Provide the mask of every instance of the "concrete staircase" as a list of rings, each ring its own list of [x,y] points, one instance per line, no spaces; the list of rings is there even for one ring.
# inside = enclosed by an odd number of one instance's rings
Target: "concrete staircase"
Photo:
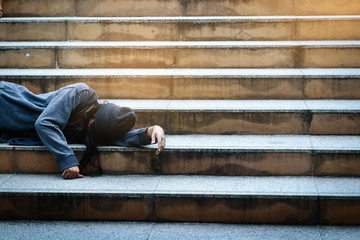
[[[21,84],[38,93],[47,92],[78,81],[88,83],[102,99],[135,108],[138,118],[137,128],[157,123],[163,126],[168,134],[166,151],[157,157],[154,153],[154,146],[139,148],[101,147],[101,160],[105,176],[65,181],[57,173],[56,163],[44,147],[0,146],[0,220],[112,220],[166,222],[206,222],[210,223],[360,225],[360,51],[360,6],[357,0],[332,0],[324,1],[302,0],[254,0],[248,1],[188,0],[32,0],[3,0],[4,17],[0,22],[0,79]],[[80,157],[85,146],[72,145]]]

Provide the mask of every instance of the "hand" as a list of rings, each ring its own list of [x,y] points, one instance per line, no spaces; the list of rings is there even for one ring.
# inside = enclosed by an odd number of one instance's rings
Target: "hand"
[[[164,131],[160,126],[156,125],[149,127],[146,132],[147,137],[151,140],[151,144],[155,144],[157,141],[158,145],[158,148],[156,152],[157,155],[164,150],[165,146],[165,136]]]
[[[78,166],[73,166],[69,168],[68,168],[63,171],[62,175],[64,179],[68,179],[83,178],[84,176],[79,173],[80,171]]]

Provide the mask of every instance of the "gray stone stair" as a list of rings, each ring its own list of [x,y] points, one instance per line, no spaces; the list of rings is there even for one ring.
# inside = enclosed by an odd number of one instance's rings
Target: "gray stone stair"
[[[142,127],[151,125],[155,123],[162,125],[169,134],[353,134],[360,134],[360,100],[126,100],[107,100],[122,106],[127,106],[133,108],[137,115],[137,122],[136,127]]]
[[[24,85],[36,93],[42,93],[52,91],[64,86],[78,82],[84,82],[92,87],[98,94],[102,98],[117,99],[121,98],[130,99],[219,99],[300,99],[360,99],[360,69],[343,69],[339,68],[329,69],[224,69],[219,69],[0,69],[0,80],[10,81]]]
[[[54,42],[2,42],[0,46],[0,68],[129,68],[336,68],[360,68],[360,41],[204,41],[189,41],[185,42],[169,41],[133,41],[129,42],[107,41],[94,42],[90,41],[74,41]]]
[[[5,16],[86,16],[97,17],[102,16],[106,17],[143,16],[235,16],[272,15],[354,15],[360,14],[360,8],[357,0],[347,0],[345,5],[343,0],[327,0],[326,2],[309,0],[296,0],[292,1],[286,0],[260,0],[238,1],[227,1],[209,0],[205,1],[199,0],[194,1],[174,0],[169,0],[165,1],[161,0],[66,0],[34,0],[30,1],[16,0],[3,0],[4,12]]]
[[[167,237],[190,237],[190,229],[197,234],[194,239],[224,238],[217,235],[200,234],[199,229],[218,227],[227,233],[232,226],[236,233],[244,231],[239,224],[360,225],[359,159],[360,147],[360,103],[359,71],[360,67],[360,6],[357,0],[329,0],[325,1],[303,0],[257,0],[237,1],[197,0],[3,0],[4,18],[0,19],[0,80],[16,82],[37,93],[52,91],[68,84],[81,81],[87,83],[99,93],[101,99],[133,107],[138,115],[138,127],[154,124],[161,124],[168,134],[166,150],[157,157],[154,153],[156,146],[146,146],[142,148],[100,147],[100,160],[106,175],[68,181],[63,180],[52,157],[44,146],[37,147],[0,145],[0,220],[0,236],[11,237],[2,228],[12,224],[18,227],[23,223],[33,229],[40,223],[50,224],[55,222],[18,222],[13,220],[110,221],[144,221],[145,229],[150,225],[153,230],[147,231],[147,239],[163,237],[159,224],[167,229],[180,228],[180,233],[167,233]],[[305,227],[295,231],[296,226],[273,226],[268,228],[262,225],[266,232],[260,239],[268,238],[277,233],[282,234],[280,238],[359,238],[359,228]],[[260,236],[251,232],[260,230],[254,225],[247,225],[245,236],[255,238]],[[191,224],[184,226],[187,222],[224,223],[237,225],[215,225]],[[71,145],[79,158],[83,152],[84,145]],[[103,222],[112,230],[120,222]],[[164,224],[158,222],[186,222],[178,225]]]
[[[360,136],[337,136],[285,135],[168,135],[166,149],[160,156],[155,156],[156,145],[142,148],[127,148],[111,146],[99,147],[100,155],[100,162],[105,174],[153,174],[166,175],[172,174],[190,175],[246,176],[339,176],[356,177],[360,175],[360,164],[358,160],[360,155]],[[45,147],[13,146],[1,143],[0,148],[1,158],[0,173],[33,173],[37,174],[46,173],[58,173],[57,165]],[[79,157],[85,149],[84,145],[70,145]]]
[[[247,41],[251,40],[258,41],[301,40],[360,40],[360,15],[344,16],[224,16],[218,17],[214,16],[198,17],[77,17],[58,17],[4,18],[0,19],[0,41]]]
[[[290,224],[359,224],[359,190],[360,183],[358,178],[283,177],[249,177],[199,176],[140,176],[135,175],[91,177],[69,181],[65,181],[58,175],[37,175],[5,174],[0,176],[0,218],[4,220],[25,219],[50,220],[115,220],[167,222],[211,222],[234,223],[273,224],[285,223]]]

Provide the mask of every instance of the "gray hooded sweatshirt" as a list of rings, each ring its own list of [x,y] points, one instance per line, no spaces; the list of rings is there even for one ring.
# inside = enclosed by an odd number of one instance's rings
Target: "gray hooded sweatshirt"
[[[77,121],[85,112],[90,106],[97,103],[98,96],[90,87],[83,83],[78,83],[64,87],[56,91],[43,94],[35,94],[31,92],[23,86],[7,82],[1,81],[0,84],[0,142],[18,145],[36,145],[43,144],[47,147],[54,157],[58,165],[61,172],[66,169],[73,166],[80,165],[73,151],[68,145],[68,143],[81,143],[77,137],[83,127],[81,122]],[[147,128],[143,128],[129,131],[124,137],[114,142],[115,145],[124,146],[137,146],[150,144],[150,140],[146,137],[145,133]]]

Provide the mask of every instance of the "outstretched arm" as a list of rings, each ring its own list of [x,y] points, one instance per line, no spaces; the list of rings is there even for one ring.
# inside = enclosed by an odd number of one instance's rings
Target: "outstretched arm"
[[[165,146],[165,135],[164,131],[160,126],[156,125],[153,126],[131,130],[125,134],[122,138],[112,143],[117,146],[128,147],[134,146],[135,147],[140,147],[146,145],[158,143],[158,148],[156,152],[156,154],[158,154],[164,150]]]

